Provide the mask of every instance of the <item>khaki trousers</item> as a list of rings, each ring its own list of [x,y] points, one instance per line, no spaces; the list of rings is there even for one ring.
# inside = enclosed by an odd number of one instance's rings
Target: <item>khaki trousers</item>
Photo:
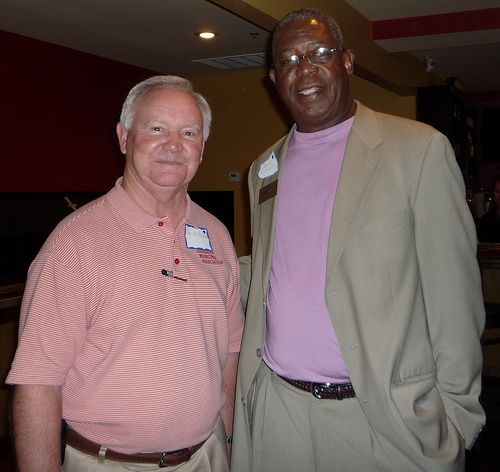
[[[256,377],[256,390],[252,407],[252,472],[413,472],[451,470],[458,472],[464,469],[464,451],[462,450],[455,465],[435,463],[417,464],[395,445],[375,434],[364,414],[357,398],[351,398],[340,400],[322,400],[315,398],[312,394],[298,389],[285,382],[262,362]]]
[[[159,468],[156,464],[140,464],[128,463],[105,460],[101,462],[95,457],[83,453],[69,446],[66,447],[65,459],[61,472],[114,472],[135,471],[139,472],[160,470],[168,472],[178,471],[179,472],[229,472],[225,427],[221,418],[219,417],[216,427],[205,443],[192,457],[189,461],[174,467]]]

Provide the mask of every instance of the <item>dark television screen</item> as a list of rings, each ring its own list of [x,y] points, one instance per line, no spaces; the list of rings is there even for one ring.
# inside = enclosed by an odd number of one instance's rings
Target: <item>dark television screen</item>
[[[481,162],[500,162],[500,108],[487,108],[482,111],[481,141]]]

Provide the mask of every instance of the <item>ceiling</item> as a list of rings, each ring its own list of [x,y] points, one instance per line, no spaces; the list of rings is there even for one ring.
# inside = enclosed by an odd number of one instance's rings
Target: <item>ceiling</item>
[[[266,31],[205,0],[0,0],[0,29],[138,66],[162,73],[188,76],[209,74],[221,70],[191,62],[200,59],[265,52],[269,35]],[[217,31],[221,35],[210,41],[201,39],[194,34],[207,29]]]
[[[401,35],[390,39],[375,41],[389,52],[408,51],[412,53],[424,63],[427,55],[434,60],[434,71],[443,79],[455,76],[463,80],[466,92],[500,91],[500,0],[378,0],[374,2],[370,0],[344,0],[376,25],[379,21],[382,28],[393,29],[394,32],[403,30]],[[411,27],[418,25],[423,30],[427,29],[427,34],[412,36]],[[390,19],[401,19],[393,24],[381,21]],[[469,12],[463,18],[458,12]],[[488,26],[489,29],[479,29]],[[402,20],[410,18],[414,20]]]
[[[205,75],[247,66],[262,67],[269,39],[268,32],[206,0],[0,0],[0,29],[164,73],[186,76]],[[434,71],[444,79],[455,75],[464,80],[466,92],[500,91],[500,0],[355,0],[344,0],[372,22],[376,43],[389,52],[409,51],[426,64],[426,55],[432,59]],[[214,30],[220,34],[211,41],[199,39],[195,33],[206,29]],[[218,58],[217,64],[207,65],[196,61]],[[469,11],[465,20],[458,12]],[[478,10],[493,9],[483,12]]]

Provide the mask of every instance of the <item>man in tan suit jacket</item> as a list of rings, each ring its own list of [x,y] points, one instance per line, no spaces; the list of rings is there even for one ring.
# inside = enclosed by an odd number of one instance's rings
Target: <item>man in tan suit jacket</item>
[[[484,309],[476,253],[475,227],[465,200],[463,180],[451,147],[445,136],[420,123],[375,112],[352,99],[347,86],[355,56],[346,50],[340,32],[331,18],[314,10],[301,10],[288,15],[278,24],[273,41],[273,65],[270,75],[296,123],[290,133],[260,156],[251,167],[249,176],[253,244],[246,326],[240,355],[231,471],[236,472],[333,471],[459,471],[464,469],[464,450],[472,446],[484,422],[484,413],[478,401],[482,361],[480,341],[484,323]],[[340,359],[349,374],[347,380],[338,384],[283,374],[267,367],[276,344],[286,343],[294,327],[285,314],[269,307],[270,281],[278,263],[286,266],[291,261],[272,258],[280,239],[275,239],[280,199],[286,190],[283,176],[293,144],[294,134],[317,133],[351,121],[326,239],[327,253],[323,297],[341,354]],[[308,354],[322,362],[328,347],[311,341]],[[306,281],[311,267],[290,274],[291,285]],[[287,329],[270,336],[269,323],[281,316]],[[303,225],[287,230],[302,231],[309,225],[309,214],[303,214]],[[303,313],[314,323],[314,313]]]

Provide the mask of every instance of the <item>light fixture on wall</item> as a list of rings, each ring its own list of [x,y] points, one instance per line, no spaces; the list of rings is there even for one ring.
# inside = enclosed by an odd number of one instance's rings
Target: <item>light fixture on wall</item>
[[[429,72],[433,71],[435,66],[435,60],[431,57],[428,55],[426,55],[425,58],[426,67],[426,71]]]
[[[203,31],[205,32],[201,32],[195,33],[195,35],[201,38],[206,39],[211,39],[219,35],[219,33],[207,31]]]

